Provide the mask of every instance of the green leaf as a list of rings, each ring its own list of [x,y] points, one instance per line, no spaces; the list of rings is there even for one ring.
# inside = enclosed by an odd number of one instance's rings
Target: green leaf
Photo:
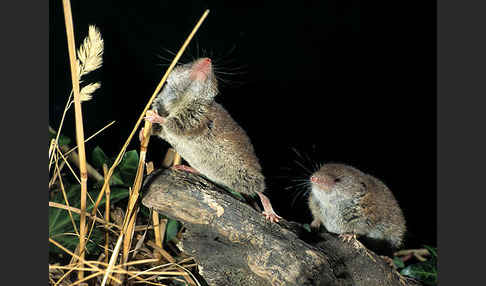
[[[109,158],[99,146],[96,146],[92,153],[92,163],[94,166],[95,167],[101,170],[102,170],[103,163],[108,165],[108,162]]]
[[[115,172],[114,170],[113,174],[110,179],[110,185],[125,185],[124,179],[123,181],[122,178],[121,174],[119,170],[115,168]]]
[[[399,272],[402,274],[414,278],[422,282],[427,285],[437,285],[437,269],[436,264],[431,259],[427,261],[418,263],[410,265],[404,268]]]
[[[68,145],[70,144],[72,140],[68,137],[61,134],[60,135],[58,141],[59,146]],[[49,141],[56,138],[57,134],[53,133],[49,131]]]
[[[180,223],[176,220],[172,219],[168,219],[168,224],[167,222],[165,237],[164,241],[171,241],[177,234],[180,228]]]
[[[117,165],[117,169],[120,171],[121,179],[128,184],[132,185],[134,181],[136,175],[137,167],[138,169],[139,158],[138,154],[136,150],[133,150],[126,152],[122,160],[118,166]]]
[[[63,136],[62,133],[59,137],[58,142],[59,146],[68,145],[71,143],[71,139],[69,137]]]
[[[74,232],[70,218],[67,211],[62,209],[50,207],[49,210],[49,236],[53,236],[60,233],[69,232]],[[80,185],[74,185],[66,189],[66,195],[70,206],[78,207],[80,204],[80,200],[79,196],[80,192]],[[65,204],[65,202],[62,193],[60,191],[50,200],[61,204]],[[75,213],[72,213],[74,218],[79,218],[79,215]]]
[[[303,224],[303,228],[309,232],[311,232],[311,229],[309,224]]]
[[[430,252],[431,256],[431,257],[436,259],[437,257],[437,249],[431,246],[425,245],[424,244],[424,248],[425,248]]]
[[[65,233],[74,233],[74,228],[73,226],[67,210],[50,207],[49,210],[49,237],[51,237],[69,249],[73,251],[78,240],[77,236],[67,235]],[[66,195],[70,205],[75,207],[79,206],[79,200],[80,187],[78,184],[66,189]],[[61,192],[57,192],[51,200],[58,203],[65,204],[63,196]],[[72,214],[78,229],[79,229],[79,215],[73,212]],[[57,253],[62,253],[63,251],[54,246],[49,246],[50,251]]]
[[[141,204],[140,205],[140,212],[141,216],[145,217],[150,219],[150,209]]]
[[[78,237],[70,234],[75,232],[67,210],[51,207],[49,209],[49,237],[53,238],[71,251],[75,249],[79,241]],[[88,253],[95,256],[100,254],[101,249],[95,244],[101,244],[103,239],[103,232],[100,228],[95,228],[91,237],[87,244]],[[80,203],[80,185],[72,185],[66,189],[66,194],[70,205],[79,209]],[[129,194],[128,189],[120,188],[111,188],[110,203],[115,203],[123,199],[127,198]],[[57,192],[50,201],[65,204],[65,202],[61,192]],[[63,251],[53,245],[53,247],[49,246],[49,251],[57,253],[63,253]],[[79,215],[73,212],[72,213],[76,225],[79,231]],[[99,195],[99,190],[95,191],[92,190],[88,192],[94,200]],[[87,206],[87,211],[91,211],[93,209],[93,205],[89,200]],[[101,206],[105,203],[106,197],[103,197],[100,203]]]
[[[112,163],[111,161],[101,148],[98,146],[93,150],[92,155],[92,162],[94,166],[100,170],[102,170],[103,163],[104,164],[111,165]],[[114,171],[110,179],[110,185],[125,185],[125,180],[123,180],[123,176],[118,166]],[[98,184],[102,186],[103,183]],[[120,164],[124,162],[122,160],[122,162]]]
[[[110,199],[110,203],[116,203],[121,200],[129,197],[129,190],[124,188],[111,188]],[[101,201],[101,203],[104,203],[106,199],[105,198],[107,197],[104,197]]]
[[[400,259],[400,258],[397,257],[393,258],[393,262],[395,266],[399,269],[404,268],[405,266],[404,262]]]

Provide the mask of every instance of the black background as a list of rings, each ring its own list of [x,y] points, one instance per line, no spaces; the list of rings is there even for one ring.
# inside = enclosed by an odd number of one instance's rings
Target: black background
[[[393,191],[404,211],[410,232],[408,247],[436,243],[436,66],[435,2],[425,2],[418,4],[375,1],[368,3],[357,1],[321,1],[313,4],[300,2],[266,1],[259,4],[242,6],[214,1],[141,1],[137,2],[105,1],[72,1],[77,46],[86,35],[89,23],[100,27],[105,43],[104,66],[88,78],[102,82],[102,87],[90,102],[83,104],[85,134],[90,135],[112,120],[118,121],[115,125],[87,144],[87,155],[98,144],[112,157],[118,153],[163,74],[168,60],[158,59],[157,54],[170,59],[172,55],[164,49],[176,52],[205,9],[210,8],[211,12],[186,53],[183,62],[211,50],[219,70],[237,74],[223,76],[217,101],[223,104],[251,138],[267,179],[268,193],[278,213],[290,220],[309,222],[310,217],[302,198],[291,204],[296,193],[283,189],[294,184],[291,180],[305,176],[295,159],[311,167],[311,163],[298,157],[290,148],[295,148],[312,158],[312,163],[339,162],[350,164],[381,179]],[[50,16],[49,123],[57,129],[71,84],[63,15],[60,3],[50,2]],[[165,143],[155,139],[151,141],[150,159],[157,160]],[[66,135],[74,138],[74,116],[70,113],[64,127]],[[138,148],[138,141],[134,139],[128,150]]]

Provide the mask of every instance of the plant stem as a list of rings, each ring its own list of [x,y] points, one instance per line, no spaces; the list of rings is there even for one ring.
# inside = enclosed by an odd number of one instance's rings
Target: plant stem
[[[138,210],[138,205],[136,204],[138,200],[139,192],[141,187],[143,176],[148,143],[149,142],[152,124],[148,121],[145,121],[143,139],[141,143],[139,161],[137,170],[131,195],[130,196],[125,218],[130,218],[129,222],[126,229],[125,238],[123,248],[123,263],[128,262],[128,256],[133,236],[136,217]],[[133,216],[132,215],[133,212],[135,212]]]
[[[182,54],[197,31],[209,13],[209,10],[206,10],[201,17],[187,38],[171,63],[152,96],[149,100],[126,141],[110,169],[109,170],[103,186],[92,211],[96,215],[96,210],[107,187],[112,174],[113,174],[115,168],[120,162],[122,157],[132,138],[136,132],[147,111],[162,87],[170,73],[175,66]],[[102,281],[101,286],[103,286],[107,283],[108,276],[112,270],[118,256],[124,235],[127,233],[127,227],[132,217],[132,213],[126,213],[123,228],[111,257],[109,266],[107,269]],[[136,189],[131,194],[129,204],[129,211],[131,205],[134,205],[136,201],[133,200]],[[91,229],[94,225],[94,220],[91,227]],[[138,199],[138,194],[135,195]]]
[[[182,55],[187,46],[207,16],[210,10],[206,10],[201,17],[191,32],[174,58],[155,90],[141,114],[125,143],[114,162],[110,169],[109,168],[108,178],[105,182],[96,201],[93,211],[94,214],[101,200],[106,189],[106,187],[114,171],[115,167],[119,164],[124,153],[145,115],[150,106],[162,87],[170,73],[175,66]]]
[[[111,191],[109,185],[106,191],[105,210],[105,221],[109,222],[110,214],[110,195]],[[108,263],[109,255],[109,232],[107,227],[105,237],[105,262]],[[103,164],[103,169],[105,177],[106,176],[108,172],[107,164]]]
[[[86,209],[87,185],[86,158],[85,154],[84,137],[83,122],[79,85],[78,71],[75,52],[76,52],[74,36],[74,32],[70,0],[63,0],[63,6],[69,55],[70,63],[71,75],[74,98],[74,100],[76,131],[76,139],[78,147],[80,175],[81,183],[81,199],[80,208],[82,212],[80,216],[80,227],[79,229],[80,233],[79,237],[80,267],[83,267],[83,263],[85,255],[85,248],[86,240],[85,242],[86,228],[86,214],[84,213]],[[84,273],[81,269],[78,273],[78,279],[82,279],[84,277]]]

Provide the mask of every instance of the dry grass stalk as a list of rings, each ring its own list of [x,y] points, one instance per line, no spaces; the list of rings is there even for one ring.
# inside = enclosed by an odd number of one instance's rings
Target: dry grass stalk
[[[143,139],[141,143],[140,152],[139,162],[133,187],[126,213],[127,217],[131,217],[131,218],[127,226],[127,230],[124,243],[123,254],[123,263],[126,263],[128,260],[128,255],[131,247],[131,243],[133,236],[135,223],[138,210],[138,206],[135,205],[138,200],[139,192],[141,187],[144,171],[146,154],[152,125],[149,121],[145,121],[144,131],[144,135]],[[132,212],[134,212],[132,217]]]
[[[197,279],[195,277],[189,270],[184,267],[181,266],[177,264],[175,264],[173,265],[183,270],[186,274],[184,276],[188,282],[192,285],[197,286],[201,286]]]
[[[137,241],[135,246],[133,250],[131,251],[132,255],[131,254],[132,259],[135,258],[140,251],[145,251],[144,244],[146,236],[148,229],[148,225],[147,223],[147,227],[143,233],[142,237]]]
[[[93,213],[95,213],[103,194],[106,190],[110,178],[114,171],[114,168],[118,165],[121,160],[122,155],[133,137],[151,104],[159,92],[166,80],[168,76],[174,67],[194,35],[209,13],[209,10],[206,10],[193,29],[178,52],[170,65],[143,111],[123,147],[109,171],[106,179],[93,209]],[[105,285],[109,274],[112,269],[118,255],[120,246],[126,232],[123,232],[122,232],[119,237],[115,248],[110,259],[110,264],[106,272],[101,285]],[[127,226],[132,216],[129,212],[125,215]],[[128,204],[134,206],[135,201],[132,199],[136,190],[130,196],[132,202]],[[124,230],[126,231],[127,229],[124,224]],[[143,175],[143,171],[142,173],[139,175]]]
[[[158,247],[162,248],[162,238],[160,228],[160,220],[159,215],[157,211],[153,211],[152,214],[152,219],[154,228],[155,242]],[[160,258],[161,256],[157,251],[155,254],[156,257]]]
[[[161,265],[142,271],[134,270],[129,271],[122,268],[129,265],[142,264],[159,261],[155,259],[147,259],[147,260],[131,262],[124,265],[119,265],[114,267],[112,271],[113,273],[130,275],[130,279],[135,279],[139,281],[146,281],[146,278],[142,278],[137,276],[144,275],[180,275],[184,275],[184,272],[178,271],[170,271],[169,266],[171,269],[173,265],[172,263]],[[94,268],[80,267],[73,264],[69,265],[62,266],[58,265],[49,265],[49,269],[58,269],[69,270],[70,273],[75,270],[90,271],[99,270],[99,268]],[[109,265],[99,261],[86,261],[92,264],[99,264],[105,267]],[[163,271],[152,271],[158,268],[167,268]],[[102,270],[98,273],[100,274],[105,271]]]
[[[140,271],[130,271],[124,270],[118,267],[112,271],[115,273],[132,274],[130,278],[131,279],[137,279],[135,278],[141,275],[151,275],[155,274],[160,275],[184,275],[184,272],[178,271],[171,271],[167,270],[163,271],[152,271],[158,268],[162,268],[167,267],[167,263],[166,265],[159,265],[146,270]],[[82,267],[74,266],[76,265],[71,266],[67,265],[68,266],[50,265],[49,264],[49,269],[69,269],[88,271],[93,271],[93,268]]]
[[[166,72],[159,83],[155,90],[138,119],[135,125],[121,150],[118,155],[109,171],[108,177],[111,178],[115,168],[120,162],[121,158],[137,130],[147,111],[150,107],[153,101],[161,89],[167,78],[174,67],[179,60],[186,48],[189,43],[207,16],[210,10],[206,10],[201,17],[187,38],[169,66]],[[94,213],[98,206],[101,199],[106,189],[106,185],[109,183],[106,180],[101,190],[93,210]]]
[[[56,162],[55,167],[56,171],[58,175],[62,194],[67,207],[70,207],[66,192],[65,191],[64,185],[61,177],[59,167],[57,163]],[[80,235],[79,234],[78,230],[70,209],[68,209],[68,213],[74,229],[76,234]]]
[[[83,262],[83,264],[85,264],[91,267],[92,270],[99,271],[103,271],[98,267],[91,261],[84,261],[81,257],[70,251],[51,238],[49,238],[49,242],[50,242],[65,252]],[[119,284],[121,284],[121,281],[117,280],[114,280]],[[113,279],[114,278],[110,276],[110,278],[111,278]]]
[[[159,261],[159,260],[155,258],[150,258],[152,259],[144,259],[140,260],[132,261],[118,265],[120,267],[124,267],[136,265],[145,264],[155,263]]]
[[[57,163],[57,158],[55,161],[56,171],[54,175],[49,183],[49,187],[53,184],[55,183],[55,179],[58,178],[61,185],[61,189],[67,206],[69,207],[69,205],[63,184],[62,183],[62,178],[60,172],[61,168]],[[63,158],[62,165],[63,163],[67,164],[72,173],[78,181],[79,182],[80,182],[76,175],[74,171],[67,161],[66,158],[62,157]],[[89,193],[87,193],[87,195],[91,202],[94,203],[93,199]],[[62,156],[63,156],[61,150],[60,151],[58,147],[58,154]],[[78,160],[77,157],[70,157],[72,161],[73,160]],[[100,212],[98,210],[98,215],[102,216]],[[74,152],[71,156],[72,156],[76,155],[75,154]],[[88,175],[90,172],[88,167],[88,169]],[[71,209],[67,208],[68,212],[69,211]],[[97,171],[93,169],[96,173],[97,173]],[[89,166],[89,164],[86,165]]]
[[[102,175],[93,167],[90,164],[86,162],[86,171],[89,176],[97,181],[101,181],[104,179]],[[80,161],[81,163],[78,153],[74,151],[69,153],[68,158],[71,162],[73,162],[79,169],[80,167]],[[66,146],[61,146],[61,150],[66,153],[67,153],[68,147]]]
[[[74,286],[79,284],[90,279],[95,278],[95,277],[100,275],[104,273],[104,270],[99,270],[99,271],[87,276],[82,278],[75,282],[71,284],[70,285],[70,286]],[[80,271],[77,273],[82,273],[85,271],[81,270],[77,270]]]
[[[155,243],[158,248],[162,249],[163,247],[163,239],[164,237],[167,220],[165,219],[162,221],[159,217],[159,215],[157,211],[153,211],[152,214],[152,218],[154,227]],[[162,166],[166,168],[170,167],[172,165],[177,154],[173,148],[169,148],[166,153],[166,154],[162,163]],[[154,248],[155,253],[153,254],[157,256],[157,257],[161,257],[161,253]]]
[[[62,151],[60,150],[58,145],[56,145],[58,154],[62,157],[63,161],[68,167],[73,175],[77,180],[80,184],[81,183],[80,179],[77,177],[74,171],[62,153]],[[92,167],[87,163],[86,162],[87,172],[87,173],[92,175],[92,176],[96,178],[101,175]],[[74,153],[70,154],[69,159],[73,162],[79,167],[79,158],[76,154],[75,151]],[[55,177],[61,179],[60,172],[61,171],[57,172],[56,171]],[[92,198],[88,192],[87,191],[87,195],[91,202],[94,204],[94,202]],[[61,147],[67,149],[66,145]],[[98,210],[98,212],[101,217],[101,214]],[[57,162],[56,165],[57,167]]]
[[[137,282],[132,282],[132,284],[146,283],[146,284],[150,285],[163,286],[167,286],[166,284],[156,283],[148,281],[135,281]]]
[[[103,176],[94,168],[88,163],[86,161],[86,171],[87,175],[88,175],[97,181],[99,181],[103,180]],[[73,169],[66,159],[65,155],[61,153],[64,152],[69,148],[66,146],[61,146],[60,150],[58,145],[57,147],[59,154],[63,160],[68,166],[68,167],[73,175],[79,183],[81,183],[80,179],[78,177],[75,173]],[[79,155],[75,152],[71,152],[68,156],[69,161],[70,161],[75,164],[79,169],[80,167],[80,162]]]
[[[165,219],[160,219],[160,231],[161,241],[161,245],[163,245],[164,241],[164,236],[165,234],[168,221],[168,219],[167,219],[163,218]]]
[[[58,177],[58,173],[56,171],[50,180],[49,179],[48,189],[52,189],[51,188],[54,184],[56,181]],[[65,161],[63,161],[59,164],[58,169],[59,167],[59,171],[61,171],[65,165],[66,164]],[[57,157],[55,154],[54,160],[57,161]]]
[[[59,285],[72,271],[75,271],[75,269],[70,269],[70,270],[63,274],[54,285],[55,286]]]
[[[184,273],[184,275],[183,275],[186,280],[190,285],[191,286],[197,286],[200,284],[196,283],[196,281],[192,279],[191,275],[187,274],[189,273]]]
[[[176,263],[176,259],[175,259],[165,250],[161,247],[160,247],[155,243],[152,241],[147,241],[146,244],[151,247],[156,251],[168,261],[172,263]]]
[[[109,186],[108,186],[106,191],[105,210],[105,221],[109,223],[110,211],[110,197],[111,191]],[[105,262],[108,263],[109,253],[109,234],[108,227],[105,234]],[[108,170],[107,165],[103,163],[103,169],[105,177],[107,176]]]
[[[75,178],[78,182],[78,183],[82,183],[81,182],[79,178],[76,174],[74,170],[69,163],[62,153],[63,152],[59,149],[59,145],[56,145],[56,150],[57,154],[59,154],[62,159],[68,167],[71,172]]]
[[[100,67],[102,63],[102,56],[104,48],[104,42],[98,29],[94,26],[89,26],[88,38],[86,37],[78,52],[78,59],[76,62],[76,74],[79,82],[82,76]],[[94,84],[89,84],[81,89],[80,96],[81,101],[86,101],[91,100],[93,92],[99,88],[101,84],[99,82]],[[57,144],[66,114],[73,102],[71,100],[74,89],[72,90],[66,104],[61,120],[59,130],[56,136],[55,143]],[[49,163],[49,171],[50,169],[51,163]]]
[[[123,242],[122,261],[124,263],[128,261],[129,254],[130,252],[131,244],[134,232],[134,227],[139,208],[135,201],[133,204],[129,205],[131,215],[128,222],[125,227],[122,231],[125,233],[125,237]],[[138,197],[138,191],[132,196],[134,196]]]
[[[76,152],[74,152],[77,148],[77,146],[72,148],[68,150],[68,146],[64,145],[60,147],[61,151],[65,153],[60,156],[65,159],[66,157],[77,166],[79,166],[79,158]],[[103,176],[94,168],[87,162],[86,164],[87,170],[88,175],[94,179],[98,181],[103,180]],[[85,143],[115,123],[115,121],[111,122],[104,127],[99,130],[89,137],[84,141]],[[57,173],[56,172],[49,183],[49,187],[54,183],[57,177]],[[59,134],[59,131],[57,132],[49,125],[49,132]],[[63,160],[62,165],[59,166],[60,170],[62,170],[63,165],[67,162]],[[73,170],[71,169],[73,174],[79,182],[80,182]],[[52,161],[56,162],[58,161],[57,157]],[[53,144],[58,149],[59,149],[59,145]],[[73,151],[74,153],[70,155]]]
[[[56,143],[55,145],[56,142],[55,139],[52,139],[49,145],[49,159],[51,159],[53,154],[53,152],[55,149],[54,145],[55,147]]]
[[[110,276],[110,274],[113,269],[118,256],[119,251],[121,246],[124,234],[123,232],[122,232],[119,237],[116,244],[110,259],[108,266],[106,270],[102,281],[101,286],[103,286],[106,284],[107,280]]]
[[[68,265],[64,266],[56,265],[49,265],[49,269],[55,269],[72,270],[70,269],[79,270],[89,271],[93,270],[92,268],[88,268],[84,267],[83,268],[76,266],[72,266]]]
[[[159,219],[158,211],[152,211],[152,218],[154,226],[155,243],[154,248],[155,254],[157,257],[164,256],[170,263],[175,261],[163,248],[163,240],[167,223],[167,219]],[[162,163],[163,167],[167,168],[173,166],[180,164],[181,160],[180,156],[173,148],[169,148],[166,154]]]
[[[71,99],[72,97],[72,90],[71,92],[66,103],[66,105],[64,109],[63,114],[61,118],[60,126],[56,135],[55,143],[54,143],[57,147],[60,134],[64,121],[65,117],[72,103]],[[52,152],[51,155],[49,165],[49,170],[50,172],[53,157],[52,156]],[[51,128],[49,127],[49,129],[53,129]]]
[[[53,207],[63,209],[74,212],[80,214],[81,214],[81,210],[77,208],[70,206],[65,205],[54,202],[49,202],[49,207]],[[85,211],[86,216],[107,226],[116,228],[121,229],[121,227],[115,224],[111,223],[108,222],[101,218],[92,216],[90,213],[86,212]]]
[[[115,123],[117,121],[113,121],[111,122],[96,132],[90,136],[85,140],[85,144],[87,142],[96,136],[109,127]],[[77,149],[77,146],[74,147],[64,153],[65,157],[66,156],[70,153]]]
[[[79,78],[74,76],[77,70],[77,75],[81,76],[88,71],[98,68],[101,62],[91,61],[93,62],[86,61],[88,57],[87,49],[78,51],[78,54],[80,59],[76,66],[74,63],[74,50],[75,50],[73,33],[71,9],[69,0],[63,0],[63,5],[66,24],[66,31],[68,38],[68,44],[71,66],[76,122],[76,139],[78,144],[81,178],[81,202],[80,245],[81,253],[79,256],[74,253],[69,253],[80,261],[80,267],[77,269],[83,269],[83,264],[93,265],[84,260],[85,239],[86,227],[85,229],[86,213],[86,183],[87,179],[86,164],[86,160],[84,147],[82,117],[80,108],[80,104],[83,98],[87,99],[86,94],[97,89],[92,86],[86,90],[85,96],[82,98],[79,89]],[[170,72],[173,68],[197,30],[207,16],[209,11],[207,9],[189,36],[184,43],[181,49],[174,59],[160,83],[140,117],[135,127],[111,168],[106,175],[105,182],[95,205],[92,216],[95,217],[96,212],[103,193],[107,190],[109,179],[113,173],[115,167],[119,164],[128,144],[133,136],[151,103],[160,90]],[[108,274],[114,270],[114,265],[124,237],[126,235],[131,236],[129,229],[131,225],[134,230],[134,217],[133,212],[139,189],[141,184],[141,180],[136,180],[133,192],[130,197],[129,211],[126,213],[123,227],[123,231],[120,235],[103,278],[102,286],[105,284],[108,277],[113,278]],[[80,283],[87,280],[87,277],[83,279],[83,270],[79,270],[78,275],[79,280],[75,283]],[[143,163],[139,169],[142,171],[138,176],[141,178],[143,171]],[[99,275],[101,273],[95,273],[89,276],[92,277]],[[85,40],[85,47],[87,45]],[[90,35],[92,34],[90,29]]]
[[[162,221],[159,217],[158,211],[152,211],[152,217],[154,228],[155,242],[154,255],[159,258],[165,255],[159,250],[163,250],[163,240],[167,221],[168,220],[164,219],[163,225],[161,225]],[[169,148],[167,151],[163,161],[162,166],[166,168],[170,167],[173,164],[174,160],[178,154],[176,152],[173,148]],[[165,258],[170,262],[174,262],[171,256],[169,254],[169,259]]]
[[[136,272],[135,275],[128,279],[129,280],[133,279],[138,276],[143,275],[184,275],[184,272],[177,271],[152,271],[159,268],[167,267],[164,265],[158,265],[143,271]]]
[[[130,279],[135,279],[141,282],[146,282],[152,284],[146,278],[138,277],[144,275],[154,275],[158,276],[163,275],[167,276],[174,275],[181,276],[186,274],[184,272],[176,271],[151,271],[161,267],[157,266],[147,270],[141,271],[128,271],[121,269],[114,269],[113,272],[115,273],[126,274],[130,276],[129,280]],[[93,268],[80,267],[74,266],[65,266],[49,265],[49,269],[63,269],[70,270],[66,273],[70,274],[69,273],[76,270],[81,271],[93,271]],[[83,282],[100,275],[104,273],[104,270],[99,270],[91,275],[86,277],[81,280],[79,280],[74,283],[69,285],[76,285]],[[156,285],[163,285],[161,284],[153,284]]]
[[[142,142],[141,147],[139,167],[140,167],[140,163],[142,163],[142,157],[143,155],[143,160],[145,160],[146,153],[149,140],[149,136],[151,128],[151,123],[147,121],[145,122],[144,133],[144,139]],[[156,245],[162,248],[162,240],[160,232],[160,221],[158,213],[155,210],[152,214],[152,215],[154,230],[155,235]],[[156,251],[155,255],[157,258],[161,258],[162,256],[157,252]]]
[[[75,119],[76,133],[76,141],[78,146],[80,175],[81,179],[81,199],[80,208],[82,212],[80,216],[80,229],[79,242],[80,262],[82,266],[85,254],[86,219],[86,214],[84,213],[86,209],[87,182],[86,159],[84,141],[84,132],[80,93],[79,86],[79,78],[82,74],[79,63],[76,59],[76,50],[74,36],[74,32],[70,0],[62,0],[68,45],[72,83],[74,98]],[[99,67],[101,61],[88,61],[88,57],[84,58],[84,67],[86,71]],[[102,54],[103,45],[92,46],[95,57],[101,58],[100,55],[100,46]],[[84,275],[83,271],[78,271],[78,278],[82,279]],[[94,32],[93,37],[97,37],[99,35]],[[84,50],[86,51],[90,50],[87,45]],[[90,36],[92,35],[91,31],[94,29],[90,29]],[[87,56],[91,55],[90,53],[86,53]],[[99,40],[101,37],[95,39]]]

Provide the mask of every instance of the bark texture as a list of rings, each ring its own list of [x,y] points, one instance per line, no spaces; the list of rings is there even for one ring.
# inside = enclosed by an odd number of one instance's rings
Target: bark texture
[[[232,196],[229,192],[200,176],[187,172],[170,169],[154,171],[145,181],[145,195],[142,201],[144,205],[162,214],[182,222],[186,228],[181,243],[182,250],[195,258],[199,266],[199,272],[210,285],[218,286],[223,285],[260,286],[293,285],[297,286],[316,285],[405,285],[399,280],[399,275],[378,256],[365,248],[355,248],[352,243],[344,243],[335,235],[323,231],[317,234],[307,231],[301,224],[282,220],[278,223],[270,223],[257,211],[245,203]]]

